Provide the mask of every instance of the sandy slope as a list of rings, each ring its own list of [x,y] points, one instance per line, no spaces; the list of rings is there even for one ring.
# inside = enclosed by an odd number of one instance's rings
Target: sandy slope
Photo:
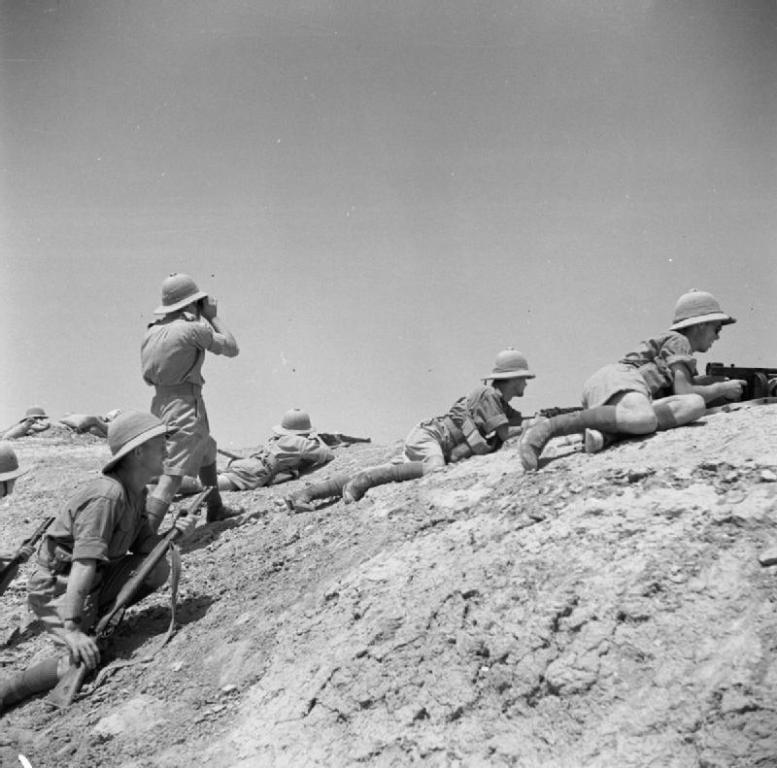
[[[36,700],[0,718],[0,762],[14,766],[21,750],[35,766],[108,765],[124,768],[393,765],[474,766],[777,766],[777,632],[775,567],[762,567],[757,557],[777,548],[777,405],[708,416],[703,424],[620,445],[592,458],[563,443],[546,452],[563,454],[529,477],[521,473],[512,444],[494,456],[477,458],[416,482],[373,489],[358,505],[332,504],[313,513],[290,516],[274,499],[291,485],[232,496],[249,512],[240,527],[203,527],[185,555],[179,633],[150,663],[118,671],[101,688],[60,715]],[[19,441],[20,454],[36,468],[2,509],[4,540],[18,541],[86,472],[94,471],[106,449],[97,439],[52,436]],[[117,655],[141,657],[159,641],[169,616],[163,594],[131,613],[115,641]],[[0,652],[4,670],[21,666],[48,646],[30,627]],[[397,448],[367,446],[339,451],[340,468],[375,462]],[[22,585],[3,595],[0,614],[5,628],[25,621]]]

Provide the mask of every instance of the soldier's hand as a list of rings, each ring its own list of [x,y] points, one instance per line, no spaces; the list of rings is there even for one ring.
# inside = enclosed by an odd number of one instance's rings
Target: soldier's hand
[[[64,639],[69,649],[73,663],[77,664],[82,662],[86,665],[88,669],[94,669],[99,663],[100,659],[100,655],[96,640],[78,629],[68,629],[66,624]]]
[[[174,526],[181,534],[181,539],[187,539],[193,533],[196,523],[194,516],[188,515],[181,515],[174,521]]]
[[[31,558],[35,551],[34,547],[30,544],[25,544],[20,548],[19,553],[25,561]]]
[[[217,300],[209,295],[202,300],[201,311],[202,316],[207,320],[211,320],[217,316]]]
[[[740,400],[742,396],[743,390],[747,383],[746,380],[738,379],[731,379],[722,383],[722,395],[728,400]]]

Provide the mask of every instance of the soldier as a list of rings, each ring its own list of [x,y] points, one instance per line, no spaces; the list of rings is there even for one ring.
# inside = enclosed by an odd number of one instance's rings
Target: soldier
[[[681,296],[676,305],[673,322],[668,331],[644,341],[637,350],[628,354],[618,363],[603,367],[585,383],[582,398],[584,411],[560,415],[538,423],[524,433],[520,447],[521,462],[526,470],[535,470],[544,446],[553,437],[584,432],[585,451],[593,453],[612,443],[617,435],[643,435],[688,424],[704,415],[707,402],[722,398],[733,401],[740,398],[745,381],[737,380],[709,383],[697,373],[694,352],[706,352],[718,338],[722,326],[736,322],[734,318],[722,312],[719,303],[711,293],[693,290]]]
[[[327,445],[314,433],[309,415],[302,410],[293,409],[285,413],[280,424],[273,427],[274,434],[260,450],[246,458],[237,458],[230,461],[225,472],[218,473],[218,486],[219,490],[234,491],[251,490],[269,485],[284,474],[293,477],[324,465],[333,459],[334,455]],[[181,492],[195,494],[204,488],[198,479],[187,477],[181,487]]]
[[[37,434],[50,428],[51,424],[45,410],[40,406],[33,406],[28,408],[23,418],[3,434],[2,439],[7,440]]]
[[[205,486],[217,486],[216,444],[210,434],[209,422],[202,397],[203,378],[201,372],[206,351],[234,358],[239,351],[234,337],[217,314],[217,301],[200,290],[190,276],[176,273],[165,279],[162,285],[162,305],[154,311],[162,317],[149,326],[142,344],[141,355],[143,379],[156,390],[150,410],[174,430],[169,442],[164,471],[148,500],[149,521],[156,531],[185,475],[198,476]],[[211,493],[207,503],[207,521],[212,522],[233,515],[232,511],[225,507],[217,489]]]
[[[84,663],[90,670],[99,663],[100,654],[95,639],[89,633],[101,615],[111,604],[123,585],[161,538],[151,527],[145,513],[145,486],[153,476],[161,472],[165,454],[166,425],[150,414],[127,410],[109,425],[108,442],[113,457],[102,467],[102,476],[88,482],[67,501],[48,530],[39,547],[37,567],[28,581],[28,601],[31,608],[58,645],[67,648],[67,655],[50,657],[0,682],[0,711],[33,695],[53,688],[73,664]],[[168,562],[164,558],[148,576],[135,603],[165,584],[169,571]],[[175,525],[186,538],[194,528],[194,517],[177,518]]]
[[[18,460],[12,446],[7,442],[0,442],[0,499],[12,494],[14,489],[16,479],[27,473],[27,470],[23,470],[19,468]],[[0,554],[0,568],[4,567],[14,556],[15,553],[9,553],[5,555]],[[27,545],[18,552],[27,560],[33,553],[33,549],[31,545]]]
[[[511,399],[523,396],[527,381],[535,376],[530,371],[525,356],[513,349],[506,349],[498,354],[491,374],[482,380],[483,384],[455,402],[447,414],[422,422],[414,427],[405,440],[402,463],[389,463],[364,470],[353,477],[341,475],[319,484],[308,486],[289,497],[286,502],[295,511],[311,510],[311,500],[342,495],[347,504],[361,499],[369,488],[390,482],[400,482],[417,478],[443,467],[448,463],[458,461],[476,454],[481,455],[498,450],[504,441],[522,432],[522,415],[508,404]]]

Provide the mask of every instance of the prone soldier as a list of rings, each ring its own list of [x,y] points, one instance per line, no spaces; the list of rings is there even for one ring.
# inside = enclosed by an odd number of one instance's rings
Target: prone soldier
[[[521,433],[523,416],[508,404],[511,399],[523,396],[528,379],[535,378],[524,355],[513,349],[505,349],[498,354],[491,374],[483,379],[483,384],[457,400],[445,415],[421,422],[412,429],[404,443],[402,463],[389,463],[366,469],[354,476],[340,475],[318,484],[310,485],[287,498],[287,504],[295,511],[309,510],[314,499],[342,496],[346,503],[360,500],[369,488],[390,482],[400,482],[418,478],[443,467],[448,463],[498,450],[506,440]]]
[[[682,295],[676,303],[673,322],[668,331],[642,342],[637,350],[629,353],[618,363],[603,367],[589,378],[583,389],[583,410],[539,421],[524,433],[520,446],[521,461],[526,470],[536,470],[544,446],[552,437],[584,433],[585,451],[594,453],[611,444],[618,435],[643,435],[688,424],[703,416],[708,402],[720,399],[739,400],[745,381],[737,379],[713,382],[698,374],[694,352],[708,352],[723,326],[737,321],[722,311],[716,298],[708,292],[693,290]]]
[[[232,458],[225,471],[218,473],[218,489],[228,491],[244,491],[266,486],[285,475],[292,477],[324,465],[334,458],[332,451],[313,431],[309,414],[299,409],[293,409],[285,413],[280,424],[273,427],[274,434],[260,450],[245,458]],[[199,492],[203,487],[201,480],[186,476],[179,491],[186,494]]]

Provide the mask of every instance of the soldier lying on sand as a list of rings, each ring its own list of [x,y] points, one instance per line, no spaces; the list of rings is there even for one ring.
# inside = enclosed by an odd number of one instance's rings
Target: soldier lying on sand
[[[498,450],[506,439],[521,433],[522,415],[508,404],[511,399],[523,396],[527,380],[534,377],[524,356],[513,348],[498,353],[492,373],[483,380],[484,384],[477,387],[467,395],[457,400],[445,415],[427,420],[415,426],[405,440],[402,463],[390,463],[366,469],[355,476],[340,475],[318,484],[308,486],[289,497],[286,502],[295,511],[309,510],[314,499],[342,496],[347,503],[360,500],[369,488],[390,482],[400,482],[417,478],[443,467],[447,464],[478,454],[485,454]]]
[[[618,363],[603,367],[585,383],[582,398],[584,410],[575,413],[560,415],[534,425],[524,433],[520,447],[521,462],[526,470],[535,470],[544,446],[553,437],[584,432],[585,451],[593,453],[612,443],[617,435],[643,435],[688,424],[704,415],[707,402],[722,398],[735,401],[741,397],[744,380],[733,380],[711,383],[698,374],[693,352],[706,352],[718,338],[722,326],[736,322],[734,318],[722,312],[719,303],[709,292],[692,291],[682,295],[676,304],[673,323],[668,331],[642,342],[637,350],[628,354]]]
[[[79,434],[88,433],[98,437],[107,437],[108,425],[119,413],[119,409],[114,409],[103,416],[99,416],[73,413],[69,413],[59,419],[59,423]]]
[[[4,432],[1,438],[5,440],[14,439],[25,436],[35,435],[50,428],[51,424],[47,415],[42,407],[38,406],[33,406],[28,408],[24,416],[14,425]]]
[[[314,434],[309,414],[296,408],[285,413],[280,424],[273,427],[274,434],[260,450],[246,458],[231,459],[226,470],[218,474],[217,481],[219,490],[230,491],[250,490],[269,485],[286,474],[290,478],[324,465],[333,459],[334,455],[327,445]],[[198,493],[203,487],[200,480],[192,477],[186,477],[178,491],[183,494]]]

